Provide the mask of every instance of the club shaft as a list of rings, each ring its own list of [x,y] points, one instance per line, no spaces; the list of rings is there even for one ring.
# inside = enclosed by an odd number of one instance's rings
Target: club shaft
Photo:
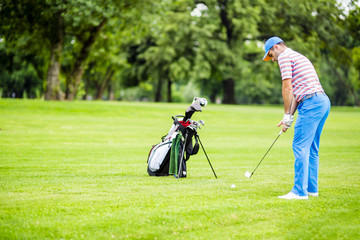
[[[258,167],[266,156],[273,146],[280,136],[282,132],[281,130],[280,132],[274,141],[265,154],[262,158],[261,160],[253,171],[250,177],[252,176]]]
[[[182,167],[184,159],[184,154],[186,146],[187,139],[188,135],[188,134],[186,131],[185,138],[182,151],[180,161],[179,167],[178,174],[176,178],[178,179],[180,176],[182,169]]]

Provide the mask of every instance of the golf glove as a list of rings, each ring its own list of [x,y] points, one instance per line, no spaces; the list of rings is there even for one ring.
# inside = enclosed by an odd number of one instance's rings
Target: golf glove
[[[282,122],[283,124],[286,128],[290,128],[294,120],[294,116],[290,114],[284,114],[284,115]]]

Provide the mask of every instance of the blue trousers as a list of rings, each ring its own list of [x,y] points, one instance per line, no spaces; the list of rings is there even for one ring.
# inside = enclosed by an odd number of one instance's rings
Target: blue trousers
[[[298,105],[298,114],[294,130],[293,149],[295,159],[294,170],[295,168],[294,185],[291,192],[301,196],[307,196],[308,192],[317,193],[318,191],[319,154],[320,137],[322,132],[323,127],[330,111],[330,99],[324,94],[322,95],[316,95],[306,100]]]

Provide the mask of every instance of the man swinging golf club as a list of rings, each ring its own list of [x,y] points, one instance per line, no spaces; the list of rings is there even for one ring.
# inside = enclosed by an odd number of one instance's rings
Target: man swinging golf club
[[[282,120],[278,125],[278,127],[282,126],[282,131],[285,132],[291,127],[296,109],[298,110],[298,116],[295,125],[293,143],[293,149],[295,160],[294,169],[295,167],[294,185],[289,193],[278,197],[284,199],[308,199],[308,196],[318,196],[319,147],[321,133],[330,110],[330,102],[321,85],[317,74],[311,62],[304,56],[294,51],[286,46],[283,40],[278,37],[270,37],[265,44],[265,54],[262,61],[277,61],[280,69],[282,81],[282,94],[284,105],[284,115]]]

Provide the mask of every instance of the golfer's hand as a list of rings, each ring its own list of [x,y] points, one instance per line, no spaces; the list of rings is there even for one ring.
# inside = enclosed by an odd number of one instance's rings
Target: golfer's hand
[[[283,123],[282,119],[279,124],[276,126],[279,127],[282,125],[283,125],[282,129],[283,132],[286,132],[287,130],[287,129],[283,124]]]
[[[283,129],[282,127],[283,132],[286,132],[288,128],[290,128],[294,120],[294,116],[290,114],[284,114],[284,116],[282,120],[281,120],[277,126],[280,127],[282,125],[283,125]]]

